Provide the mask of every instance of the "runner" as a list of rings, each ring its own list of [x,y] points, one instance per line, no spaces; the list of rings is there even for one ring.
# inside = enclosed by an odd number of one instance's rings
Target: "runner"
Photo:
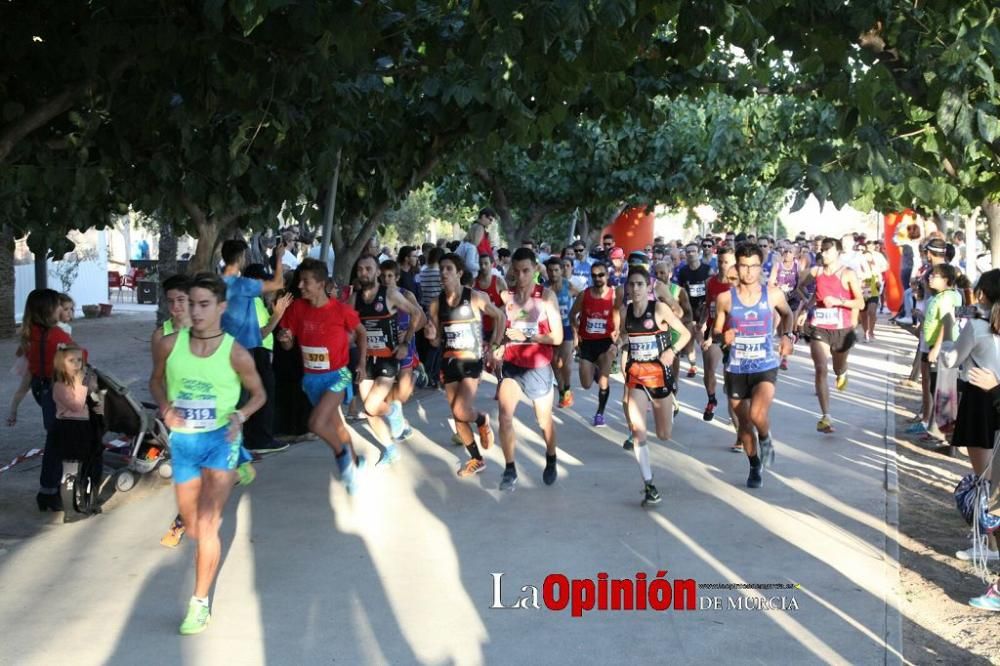
[[[400,370],[400,362],[407,356],[415,331],[410,330],[400,334],[396,315],[400,310],[414,320],[422,316],[418,306],[411,304],[398,289],[380,286],[377,279],[378,265],[372,257],[361,257],[355,264],[359,289],[355,296],[354,307],[366,331],[367,339],[365,376],[359,383],[359,391],[370,426],[377,440],[384,448],[380,464],[393,464],[400,457],[394,441],[403,436],[408,428],[400,401],[388,399]]]
[[[402,310],[397,311],[397,323],[400,334],[405,335],[412,329],[409,339],[407,354],[400,362],[400,368],[395,385],[392,390],[392,400],[397,401],[403,406],[408,402],[414,390],[414,371],[420,364],[416,347],[416,335],[426,326],[427,318],[412,291],[396,286],[399,272],[397,262],[390,260],[380,263],[380,283],[388,290],[398,288],[400,292],[417,312],[417,316],[411,319],[410,314]],[[407,426],[399,438],[400,442],[412,436],[412,428]]]
[[[811,268],[805,279],[806,285],[815,283],[815,306],[802,335],[810,344],[810,349],[815,369],[815,386],[822,415],[817,424],[817,431],[827,433],[834,432],[830,415],[827,359],[832,357],[836,388],[841,391],[847,388],[848,354],[856,339],[854,329],[857,324],[859,312],[864,305],[861,286],[854,271],[841,265],[839,260],[842,250],[841,240],[827,237],[821,241],[819,258],[823,266]]]
[[[491,255],[483,254],[479,256],[480,270],[477,278],[474,283],[474,288],[486,295],[492,304],[498,308],[502,307],[501,293],[508,289],[504,279],[493,274],[493,263]],[[483,340],[491,339],[495,325],[495,320],[491,317],[485,317],[482,321],[483,327],[482,336]]]
[[[347,366],[349,359],[349,337],[354,336],[360,357],[355,371],[360,379],[365,378],[366,332],[357,314],[350,306],[328,297],[326,290],[327,266],[319,260],[305,259],[297,270],[301,298],[295,300],[284,315],[277,340],[285,350],[291,349],[296,338],[302,353],[304,375],[301,384],[313,407],[309,420],[309,430],[325,441],[334,453],[342,481],[350,495],[358,492],[359,472],[365,465],[364,457],[355,455],[351,440],[341,409],[342,404],[351,400],[351,373]]]
[[[686,264],[679,268],[677,284],[687,292],[694,322],[701,319],[706,298],[706,283],[711,274],[709,265],[702,263],[700,247],[697,243],[690,243],[685,247],[686,257]],[[684,351],[689,362],[687,378],[693,378],[697,373],[695,345],[701,345],[701,333],[691,324],[693,336],[688,346]]]
[[[177,503],[189,534],[197,541],[194,593],[179,631],[185,635],[201,633],[210,620],[209,594],[219,567],[221,552],[219,529],[222,511],[234,484],[243,423],[267,400],[251,354],[221,329],[221,317],[226,305],[226,284],[215,274],[202,273],[194,276],[190,289],[191,326],[159,340],[155,348],[150,390],[165,423],[171,429],[170,444]],[[241,387],[250,394],[246,403],[237,410]]]
[[[644,484],[642,506],[658,504],[662,497],[652,482],[653,478],[646,441],[646,410],[652,402],[657,437],[664,441],[670,439],[673,425],[672,394],[670,376],[670,367],[679,347],[686,345],[692,333],[665,303],[649,299],[649,274],[644,267],[637,266],[630,269],[627,284],[631,304],[622,306],[619,316],[625,323],[628,351],[628,361],[625,367],[626,387],[626,408],[634,451]],[[671,333],[677,331],[677,346],[672,342]],[[626,338],[620,338],[620,346]]]
[[[760,278],[764,253],[755,244],[741,244],[735,250],[739,284],[717,297],[713,337],[729,348],[725,390],[738,421],[738,436],[749,459],[750,471],[746,484],[750,488],[762,487],[762,473],[766,465],[773,465],[774,455],[771,439],[769,412],[774,396],[779,360],[773,340],[775,328],[773,318],[776,311],[781,318],[781,354],[790,353],[791,342],[792,314],[780,289],[762,284]]]
[[[577,289],[571,285],[564,271],[567,261],[552,257],[545,264],[548,277],[548,287],[556,297],[559,307],[564,334],[563,342],[555,350],[554,366],[558,390],[560,397],[558,405],[561,408],[569,408],[575,403],[571,389],[571,375],[573,356],[575,347],[573,329],[570,323],[570,313],[575,299],[579,293]]]
[[[457,254],[447,254],[440,261],[442,292],[430,305],[429,339],[434,346],[441,346],[443,359],[441,377],[458,435],[471,458],[457,471],[460,477],[472,476],[485,470],[485,462],[475,441],[471,425],[476,424],[483,450],[490,448],[494,438],[488,414],[474,410],[474,402],[484,364],[483,323],[487,317],[499,324],[492,330],[487,349],[491,350],[499,343],[505,328],[504,312],[496,307],[484,293],[462,285],[463,261]]]
[[[698,330],[710,333],[710,327],[714,326],[716,315],[716,304],[718,296],[729,291],[732,285],[727,277],[736,264],[734,250],[728,246],[721,246],[716,256],[719,272],[708,280],[706,287],[706,306],[703,310],[703,314],[697,325]],[[704,384],[708,400],[703,415],[703,421],[712,421],[717,404],[717,378],[716,374],[721,362],[724,368],[722,349],[714,340],[712,335],[703,333],[702,352],[704,368]]]
[[[184,275],[174,275],[163,281],[162,286],[168,306],[170,317],[154,330],[151,342],[151,349],[155,350],[161,339],[191,326],[189,292],[191,284],[191,277]],[[241,445],[237,468],[237,484],[245,486],[251,484],[257,475],[251,463],[252,459],[250,453]],[[177,547],[185,534],[185,527],[182,514],[178,512],[160,541],[161,545],[172,548]]]
[[[543,483],[552,485],[557,479],[555,430],[552,417],[553,377],[551,366],[554,348],[562,344],[563,338],[562,322],[557,301],[551,291],[533,282],[536,261],[533,251],[520,247],[512,256],[513,289],[504,292],[503,297],[507,324],[502,352],[503,363],[499,391],[499,432],[506,465],[499,490],[514,491],[517,481],[515,462],[515,437],[513,419],[515,408],[523,395],[533,402],[535,414],[546,445],[546,463],[543,473]]]
[[[780,260],[771,272],[767,282],[769,286],[779,288],[785,297],[791,310],[796,313],[799,307],[799,296],[798,287],[801,270],[791,245],[786,244],[782,247]],[[788,368],[787,357],[782,356],[779,368],[785,372]]]
[[[599,389],[598,409],[593,418],[594,427],[606,426],[604,413],[609,395],[609,376],[613,358],[617,350],[614,345],[620,329],[620,318],[619,303],[614,290],[607,285],[608,273],[606,265],[598,261],[592,265],[590,274],[592,286],[578,295],[570,312],[570,321],[576,333],[580,361],[579,372],[581,387],[586,390],[590,388],[596,378]]]
[[[669,293],[669,299],[658,295],[658,299],[669,304],[676,302],[680,306],[681,312],[679,316],[689,330],[693,330],[693,314],[687,291],[681,288],[672,278],[675,272],[672,261],[668,256],[654,265],[655,278],[651,274],[650,279],[655,292],[658,289]],[[680,409],[679,398],[679,385],[677,381],[680,370],[680,355],[676,354],[673,359],[670,379],[673,383],[672,389],[675,419]],[[676,331],[671,331],[671,342],[675,344],[679,337]]]

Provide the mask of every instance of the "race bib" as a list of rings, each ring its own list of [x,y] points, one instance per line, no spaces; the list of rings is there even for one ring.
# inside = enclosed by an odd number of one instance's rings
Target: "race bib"
[[[787,296],[787,295],[793,291],[792,285],[788,284],[780,284],[779,286],[782,292]]]
[[[473,332],[468,325],[462,324],[457,325],[445,325],[444,329],[446,346],[450,349],[459,350],[472,350],[475,346],[475,337]]]
[[[304,368],[309,370],[328,371],[331,369],[328,349],[324,347],[301,346],[301,350]]]
[[[629,358],[634,361],[641,362],[656,361],[659,356],[659,348],[655,339],[646,339],[637,341],[629,340]]]
[[[214,430],[217,426],[217,416],[216,401],[212,399],[203,400],[185,399],[178,399],[173,402],[173,409],[178,412],[185,421],[184,427],[196,430]]]
[[[706,287],[704,283],[692,283],[688,285],[689,297],[695,298],[704,297],[706,294]]]
[[[597,334],[602,335],[606,334],[607,324],[606,319],[602,319],[588,318],[585,327],[586,334]]]
[[[735,339],[732,350],[736,360],[756,361],[765,359],[767,354],[766,343],[766,337],[762,336],[738,336]]]
[[[538,335],[538,326],[537,322],[529,321],[523,321],[515,320],[510,322],[510,327],[521,332],[527,338],[531,338]]]
[[[841,322],[840,313],[839,308],[816,308],[814,313],[813,324],[819,326],[839,327]]]

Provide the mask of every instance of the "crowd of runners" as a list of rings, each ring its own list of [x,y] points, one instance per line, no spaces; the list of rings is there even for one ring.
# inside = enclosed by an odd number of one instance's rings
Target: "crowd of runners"
[[[318,252],[300,260],[284,240],[269,252],[273,278],[264,266],[247,266],[255,244],[233,239],[222,244],[222,272],[170,277],[162,285],[171,316],[153,334],[150,391],[168,428],[179,513],[163,540],[175,546],[185,533],[197,541],[195,591],[180,630],[183,634],[202,632],[210,617],[208,595],[220,562],[220,517],[233,486],[254,481],[253,459],[280,447],[273,434],[277,396],[272,358],[281,351],[298,353],[302,392],[309,402],[307,429],[329,446],[348,494],[363,488],[365,468],[399,461],[401,443],[413,434],[404,408],[417,384],[442,389],[454,422],[454,439],[467,453],[455,472],[464,479],[488,470],[483,454],[498,439],[505,463],[497,481],[500,491],[514,491],[518,482],[514,412],[523,397],[530,401],[547,452],[541,480],[549,486],[558,480],[555,409],[573,409],[575,391],[598,390],[592,427],[605,428],[612,376],[621,373],[623,389],[621,405],[628,428],[622,446],[634,455],[642,482],[642,506],[660,503],[649,456],[650,433],[669,441],[678,409],[679,374],[704,377],[704,421],[716,418],[719,370],[734,435],[730,449],[746,456],[748,489],[760,488],[774,459],[769,413],[779,379],[797,340],[806,341],[814,365],[819,433],[832,434],[829,364],[836,390],[845,391],[849,380],[849,352],[856,343],[871,341],[888,265],[880,243],[858,236],[775,239],[744,234],[698,237],[686,244],[657,239],[648,247],[627,253],[607,234],[594,249],[578,239],[561,252],[528,241],[516,248],[496,248],[491,231],[496,214],[485,208],[461,241],[402,247],[395,256],[372,241],[355,261],[347,284],[337,284]],[[376,462],[356,452],[348,419],[350,414],[366,421],[380,451]],[[496,378],[496,432],[490,415],[494,406],[477,392],[484,373]],[[29,302],[29,323],[47,316]],[[39,496],[51,493],[50,473]]]

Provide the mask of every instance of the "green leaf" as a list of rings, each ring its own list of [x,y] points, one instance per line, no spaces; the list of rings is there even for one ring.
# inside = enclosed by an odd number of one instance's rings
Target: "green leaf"
[[[978,110],[976,115],[977,121],[978,132],[981,139],[988,144],[992,144],[1000,138],[1000,118],[987,113],[983,110]]]

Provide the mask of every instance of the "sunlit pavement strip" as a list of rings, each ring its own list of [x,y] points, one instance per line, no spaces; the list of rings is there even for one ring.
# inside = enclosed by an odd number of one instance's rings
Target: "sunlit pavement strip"
[[[778,462],[759,491],[746,490],[747,458],[728,451],[734,438],[722,404],[713,423],[700,420],[705,396],[700,377],[682,381],[683,408],[671,442],[651,444],[654,472],[665,501],[651,511],[640,508],[641,482],[633,456],[622,450],[621,383],[613,383],[608,429],[589,428],[597,393],[577,391],[574,409],[556,411],[561,457],[556,486],[541,484],[544,448],[529,405],[519,407],[519,488],[511,495],[496,490],[503,466],[499,445],[488,451],[486,472],[465,482],[454,475],[466,452],[451,445],[444,394],[421,391],[406,411],[417,433],[402,449],[403,461],[392,468],[373,470],[361,495],[350,499],[332,475],[333,458],[320,442],[301,444],[258,465],[258,481],[232,499],[222,528],[226,551],[207,632],[194,638],[175,634],[191,588],[193,552],[189,541],[173,551],[157,543],[175,511],[170,488],[90,520],[45,531],[0,557],[0,664],[436,663],[513,663],[715,661],[890,663],[898,660],[899,619],[894,597],[896,588],[895,499],[884,490],[895,459],[884,443],[889,374],[902,369],[888,352],[912,343],[894,335],[891,343],[861,344],[852,352],[850,386],[844,395],[831,390],[835,435],[819,434],[809,351],[800,344],[787,372],[781,372],[772,420]],[[583,597],[561,610],[547,609],[544,597],[588,590],[573,579],[636,579],[641,571],[650,584],[661,570],[676,592],[669,610],[587,610]],[[673,609],[681,594],[677,580],[697,581],[694,610]],[[707,589],[704,584],[788,584],[791,589]],[[492,383],[483,382],[478,399],[496,415]],[[358,448],[377,459],[377,451],[367,442]]]

